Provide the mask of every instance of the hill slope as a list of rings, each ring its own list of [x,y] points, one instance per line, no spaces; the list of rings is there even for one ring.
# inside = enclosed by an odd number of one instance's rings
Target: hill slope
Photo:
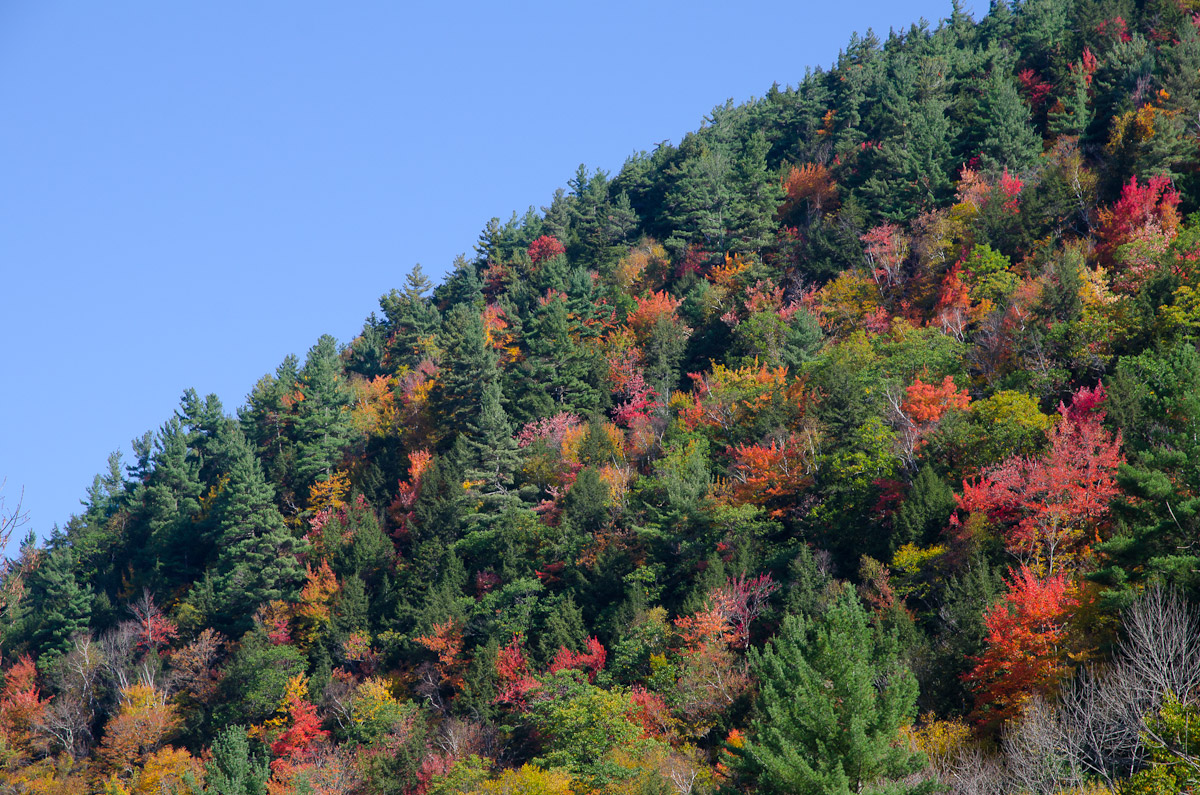
[[[715,108],[703,129],[629,160],[616,176],[579,170],[541,211],[486,225],[476,251],[435,288],[417,269],[344,348],[329,336],[258,381],[236,415],[190,391],[172,418],[96,479],[86,511],[8,567],[2,644],[9,667],[0,701],[6,784],[37,781],[44,791],[191,792],[342,792],[841,792],[894,781],[901,792],[976,779],[1042,791],[1127,777],[1178,788],[1190,773],[1173,749],[1193,693],[1165,691],[1196,655],[1151,653],[1195,632],[1180,604],[1147,587],[1165,582],[1190,595],[1197,585],[1200,360],[1192,343],[1200,326],[1197,113],[1200,108],[1200,16],[1187,3],[1033,0],[972,20],[957,10],[942,25],[853,39],[835,65],[746,105]],[[1109,679],[1069,692],[1067,706],[1041,708],[1084,661],[1173,659],[1115,719],[1085,693],[1123,691]],[[1135,631],[1156,610],[1177,620],[1178,635]],[[974,747],[1007,726],[1010,740],[993,760]],[[1031,744],[1054,736],[1052,765]],[[1121,729],[1096,737],[1096,721]]]

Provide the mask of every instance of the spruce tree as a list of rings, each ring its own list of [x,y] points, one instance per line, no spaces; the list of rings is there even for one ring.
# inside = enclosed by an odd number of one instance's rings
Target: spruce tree
[[[953,490],[927,463],[918,473],[907,497],[895,515],[892,545],[893,549],[908,543],[920,545],[931,543],[946,526],[951,514],[957,505]]]
[[[469,426],[469,447],[471,451],[471,463],[467,470],[467,478],[485,499],[485,509],[489,513],[497,513],[496,508],[505,501],[513,481],[513,475],[520,457],[513,431],[502,405],[498,374],[494,373],[484,388],[478,415]]]
[[[245,629],[255,609],[267,601],[292,598],[304,576],[296,556],[303,544],[289,531],[273,501],[272,489],[265,480],[259,463],[239,434],[228,481],[214,508],[219,553],[214,580],[214,600],[222,625]]]
[[[593,368],[586,351],[574,341],[567,304],[564,300],[555,299],[538,306],[524,327],[525,358],[512,370],[514,381],[514,413],[520,421],[532,420],[562,411],[585,412],[596,408],[599,403],[599,394],[593,383]]]
[[[393,290],[380,298],[380,305],[386,317],[385,328],[391,335],[387,348],[387,355],[393,371],[415,367],[427,354],[428,343],[436,336],[440,323],[440,317],[436,308],[427,296],[433,285],[418,263],[406,277],[404,291]]]
[[[299,402],[295,423],[297,454],[295,469],[298,486],[305,489],[314,482],[327,479],[341,459],[341,450],[348,440],[350,431],[348,407],[349,395],[345,387],[337,342],[331,335],[322,335],[309,352],[299,378],[303,399]]]
[[[41,667],[46,668],[56,659],[70,649],[73,636],[87,630],[92,608],[91,585],[78,583],[74,569],[75,557],[70,547],[59,546],[63,540],[60,535],[50,540],[50,547],[40,564],[29,577],[22,603],[26,608],[23,626],[30,653],[36,657]]]
[[[1029,107],[1021,97],[1012,78],[1003,67],[997,64],[983,82],[982,91],[970,128],[980,136],[979,149],[978,154],[984,167],[997,171],[1005,168],[1015,173],[1023,171],[1033,165],[1042,151],[1042,141],[1030,122],[1031,114]]]
[[[252,754],[246,731],[242,726],[226,727],[217,737],[212,746],[212,756],[205,765],[205,791],[218,795],[265,795],[267,780],[270,774],[267,759]]]
[[[750,650],[751,667],[761,686],[755,715],[742,757],[746,771],[757,784],[756,792],[781,795],[847,795],[860,792],[918,793],[934,791],[932,782],[909,787],[898,781],[920,770],[925,760],[898,737],[898,730],[913,720],[918,687],[911,673],[897,659],[897,639],[872,627],[852,588],[847,585],[820,618],[786,616],[778,634],[763,651]]]
[[[203,486],[200,480],[200,462],[194,451],[189,449],[188,436],[180,419],[172,418],[160,430],[153,459],[153,469],[142,493],[142,516],[149,534],[148,543],[138,557],[137,573],[142,580],[151,582],[156,589],[170,588],[185,580],[194,567],[203,564],[204,544],[197,545],[192,523],[199,512]]]
[[[448,312],[443,325],[441,344],[445,354],[444,364],[433,396],[440,419],[439,424],[448,439],[453,439],[453,433],[464,431],[476,416],[482,401],[484,388],[495,371],[497,358],[496,354],[487,343],[483,322],[479,309],[472,304],[457,304]]]
[[[261,377],[248,396],[246,404],[237,411],[241,429],[262,463],[267,479],[286,497],[293,491],[290,485],[296,452],[293,434],[294,415],[292,410],[299,377],[299,364],[295,355],[288,355],[274,372]]]

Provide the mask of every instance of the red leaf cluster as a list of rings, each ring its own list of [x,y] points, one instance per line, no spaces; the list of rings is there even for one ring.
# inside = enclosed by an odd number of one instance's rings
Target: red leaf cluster
[[[555,673],[562,670],[580,670],[587,673],[590,681],[594,683],[598,674],[603,668],[606,661],[607,653],[604,647],[594,636],[586,641],[587,652],[573,652],[564,647],[560,648],[549,668],[550,673]]]
[[[534,264],[539,264],[558,256],[565,254],[565,247],[557,238],[547,235],[542,235],[531,243],[528,249],[528,255]]]
[[[985,471],[974,484],[965,480],[959,506],[966,510],[983,514],[1004,527],[1008,549],[1026,563],[1050,574],[1065,565],[1072,565],[1085,556],[1092,541],[1098,540],[1102,521],[1107,517],[1109,501],[1117,492],[1115,473],[1122,460],[1120,433],[1112,434],[1102,427],[1104,391],[1101,385],[1092,390],[1080,389],[1070,407],[1060,404],[1060,422],[1049,431],[1050,450],[1038,460],[1015,457]]]

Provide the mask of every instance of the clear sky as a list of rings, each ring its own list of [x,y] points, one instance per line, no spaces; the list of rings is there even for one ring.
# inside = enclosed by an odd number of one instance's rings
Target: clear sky
[[[879,32],[949,15],[950,0],[844,0],[840,2],[565,2],[447,3],[251,1],[247,2],[4,0],[0,10],[0,469],[10,510],[23,489],[31,528],[41,535],[67,520],[113,449],[129,454],[129,440],[167,420],[186,387],[217,394],[232,413],[258,378],[292,352],[302,357],[322,332],[348,343],[384,292],[398,285],[415,262],[439,278],[458,254],[470,252],[487,219],[546,204],[581,162],[615,173],[630,154],[695,129],[710,109],[731,97],[739,103],[802,78],[806,66],[831,64],[854,30]],[[963,6],[980,15],[987,5],[977,0]]]

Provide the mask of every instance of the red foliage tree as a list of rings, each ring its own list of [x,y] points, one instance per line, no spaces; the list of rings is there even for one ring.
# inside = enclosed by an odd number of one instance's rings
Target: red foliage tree
[[[1099,216],[1100,225],[1097,252],[1103,263],[1110,264],[1117,249],[1134,238],[1139,233],[1153,226],[1168,236],[1173,236],[1179,221],[1177,208],[1180,202],[1180,196],[1171,185],[1169,178],[1162,175],[1151,177],[1145,185],[1140,185],[1135,176],[1123,187],[1121,197],[1112,207],[1101,210]]]
[[[19,658],[17,662],[6,672],[3,689],[0,693],[0,733],[10,746],[23,749],[27,747],[31,739],[30,733],[44,711],[48,701],[40,699],[39,690],[36,684],[36,667],[31,657],[27,654]]]
[[[606,661],[607,653],[603,645],[594,637],[590,637],[586,644],[587,652],[573,652],[564,647],[560,648],[550,666],[549,671],[553,673],[563,670],[581,670],[587,673],[590,681],[594,683],[598,674],[603,668]]]
[[[137,647],[144,652],[157,652],[163,647],[167,646],[178,634],[178,630],[155,603],[148,589],[144,589],[141,599],[128,607],[137,622]]]
[[[666,739],[670,736],[673,722],[670,709],[663,698],[639,685],[635,685],[631,688],[630,697],[633,707],[628,714],[630,720],[642,727],[644,738]]]
[[[519,634],[514,636],[508,645],[499,650],[496,659],[495,666],[498,679],[498,691],[494,703],[511,705],[518,709],[524,709],[530,695],[542,686],[533,676],[523,650],[523,637]]]
[[[432,462],[432,455],[428,450],[422,449],[410,453],[409,478],[398,482],[397,495],[389,507],[389,514],[395,525],[392,535],[399,538],[407,537],[413,517],[413,508],[419,495],[422,478]]]
[[[865,246],[865,254],[875,279],[881,288],[892,285],[900,280],[902,267],[909,254],[909,241],[898,225],[887,223],[876,226],[860,237]]]
[[[415,641],[437,655],[436,667],[443,682],[455,688],[460,688],[463,682],[462,675],[467,663],[462,656],[464,641],[462,628],[455,619],[451,618],[444,622],[434,625],[432,633],[428,636],[416,637]]]
[[[1063,567],[1076,565],[1087,553],[1091,543],[1098,540],[1111,498],[1118,492],[1114,474],[1122,460],[1120,433],[1110,434],[1102,425],[1105,394],[1102,385],[1093,390],[1083,389],[1076,393],[1070,407],[1060,404],[1060,421],[1049,432],[1050,450],[1038,460],[1015,457],[985,471],[975,483],[965,481],[959,507],[983,514],[1004,528],[1008,549],[1025,563],[1048,575]]]
[[[1072,588],[1062,574],[1040,579],[1026,566],[1012,574],[1006,597],[986,612],[984,618],[987,634],[984,653],[976,660],[976,666],[963,677],[978,695],[973,716],[978,723],[995,728],[1019,712],[1023,701],[1034,695],[1049,695],[1066,673],[1066,640],[1070,613],[1078,604]]]
[[[557,238],[547,235],[542,235],[529,246],[528,251],[530,258],[534,264],[539,264],[558,256],[565,254],[565,247]]]
[[[779,587],[768,573],[754,578],[748,578],[743,575],[728,579],[725,585],[712,591],[709,596],[709,601],[714,612],[724,620],[728,627],[727,632],[730,644],[735,648],[744,649],[749,645],[750,624],[761,614],[769,598]]]
[[[318,744],[329,736],[329,732],[321,728],[321,720],[317,714],[315,706],[294,693],[289,693],[287,709],[290,726],[281,734],[271,746],[271,752],[277,759],[272,764],[273,770],[278,762],[302,763],[311,759]]]
[[[1018,73],[1017,76],[1021,91],[1025,96],[1030,106],[1036,109],[1046,100],[1053,89],[1053,85],[1042,80],[1033,69],[1027,68]]]

